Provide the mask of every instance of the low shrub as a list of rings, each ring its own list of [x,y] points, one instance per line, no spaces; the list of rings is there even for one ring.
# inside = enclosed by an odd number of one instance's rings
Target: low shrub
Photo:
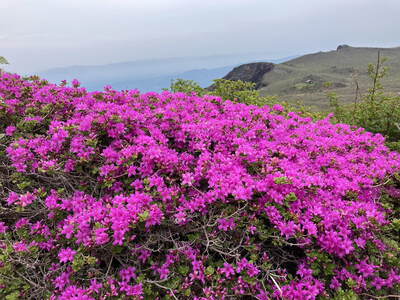
[[[329,118],[314,122],[296,113],[286,113],[281,105],[260,107],[227,101],[215,96],[165,92],[141,94],[136,91],[117,91],[107,88],[101,92],[88,92],[75,81],[72,86],[51,84],[37,78],[25,80],[16,75],[3,74],[0,83],[0,298],[11,299],[314,299],[354,299],[395,293],[400,282],[398,244],[391,234],[400,227],[393,219],[393,207],[400,196],[398,171],[400,167],[399,154],[389,151],[382,137],[348,125],[331,123]]]
[[[368,131],[381,134],[386,138],[387,144],[391,149],[400,151],[400,95],[386,92],[381,81],[387,74],[388,69],[384,66],[385,58],[381,58],[379,53],[376,65],[370,64],[368,67],[368,73],[371,80],[371,86],[365,94],[361,95],[356,91],[355,99],[352,104],[344,104],[340,102],[339,96],[335,93],[328,94],[329,99],[335,115],[335,119],[339,122],[350,124],[364,128]]]
[[[208,89],[201,88],[199,84],[192,80],[176,79],[172,83],[169,89],[166,89],[174,92],[182,92],[191,95],[203,96],[206,95],[212,95],[220,97],[224,100],[229,100],[236,103],[242,103],[250,105],[264,106],[266,105],[271,106],[278,105],[282,107],[285,113],[292,112],[296,112],[306,117],[311,117],[316,120],[325,118],[328,114],[324,112],[319,112],[312,108],[304,105],[300,101],[296,103],[290,103],[281,100],[276,96],[261,96],[260,91],[255,88],[256,84],[251,82],[247,82],[239,80],[215,79],[214,84]]]

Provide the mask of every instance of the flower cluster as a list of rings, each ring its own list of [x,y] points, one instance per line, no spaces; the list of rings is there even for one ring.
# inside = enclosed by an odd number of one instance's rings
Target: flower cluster
[[[392,212],[382,205],[381,198],[399,195],[397,175],[400,169],[399,154],[389,151],[384,144],[384,138],[344,124],[332,124],[329,119],[314,121],[294,112],[286,113],[280,105],[259,107],[225,101],[217,97],[168,92],[140,94],[137,90],[117,91],[107,87],[102,92],[88,92],[75,80],[72,86],[51,84],[37,78],[26,79],[6,73],[0,76],[0,208],[0,296],[16,295],[22,297],[58,299],[107,299],[118,296],[133,299],[229,299],[250,296],[259,299],[314,299],[318,297],[333,297],[340,292],[384,294],[396,290],[400,281],[395,247],[383,236]]]

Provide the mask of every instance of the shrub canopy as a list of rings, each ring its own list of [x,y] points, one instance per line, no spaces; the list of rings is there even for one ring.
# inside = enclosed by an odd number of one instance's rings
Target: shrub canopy
[[[72,87],[50,84],[37,78],[25,80],[16,75],[3,74],[0,80],[0,218],[0,296],[12,298],[91,299],[120,299],[126,296],[135,299],[225,299],[237,298],[272,299],[301,299],[330,298],[364,294],[383,295],[394,292],[399,281],[396,241],[387,237],[396,224],[388,222],[394,213],[386,206],[399,195],[397,173],[400,167],[399,154],[388,151],[382,136],[342,124],[333,124],[327,119],[315,122],[296,113],[285,114],[280,105],[259,107],[227,101],[215,96],[165,92],[141,94],[137,90],[117,91],[107,87],[101,92],[88,92],[75,80]]]

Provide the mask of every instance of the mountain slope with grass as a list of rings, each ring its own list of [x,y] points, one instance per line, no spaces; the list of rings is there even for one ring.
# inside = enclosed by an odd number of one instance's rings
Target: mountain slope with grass
[[[368,73],[368,65],[371,63],[375,64],[377,60],[378,52],[380,52],[381,57],[387,59],[384,65],[388,67],[388,75],[381,81],[388,92],[399,93],[400,89],[398,83],[400,80],[400,47],[394,48],[373,48],[353,47],[346,45],[339,45],[336,50],[325,52],[321,52],[305,55],[276,65],[268,72],[266,72],[260,81],[256,83],[259,88],[262,95],[277,95],[280,99],[292,102],[300,100],[306,104],[316,106],[321,109],[327,109],[329,101],[326,95],[329,92],[335,92],[346,102],[351,102],[355,100],[356,92],[359,94],[366,92],[367,88],[371,86],[371,82]]]

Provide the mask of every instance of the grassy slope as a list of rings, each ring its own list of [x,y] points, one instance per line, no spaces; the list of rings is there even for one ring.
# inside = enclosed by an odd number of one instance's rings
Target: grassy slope
[[[400,47],[396,48],[387,48],[383,49],[375,48],[368,48],[346,47],[337,51],[321,52],[302,56],[284,63],[276,65],[273,71],[266,74],[263,79],[263,83],[265,87],[261,89],[261,93],[265,95],[278,95],[282,99],[291,102],[300,100],[309,105],[313,105],[321,109],[328,108],[327,92],[334,91],[338,93],[343,101],[352,102],[355,97],[355,78],[357,78],[361,92],[365,92],[371,84],[367,73],[368,63],[376,63],[378,50],[381,50],[381,57],[385,57],[389,60],[384,64],[389,68],[388,76],[382,81],[387,91],[395,93],[400,93]],[[324,86],[324,82],[332,82],[333,86],[329,89]],[[307,79],[312,79],[312,83],[306,83]]]

